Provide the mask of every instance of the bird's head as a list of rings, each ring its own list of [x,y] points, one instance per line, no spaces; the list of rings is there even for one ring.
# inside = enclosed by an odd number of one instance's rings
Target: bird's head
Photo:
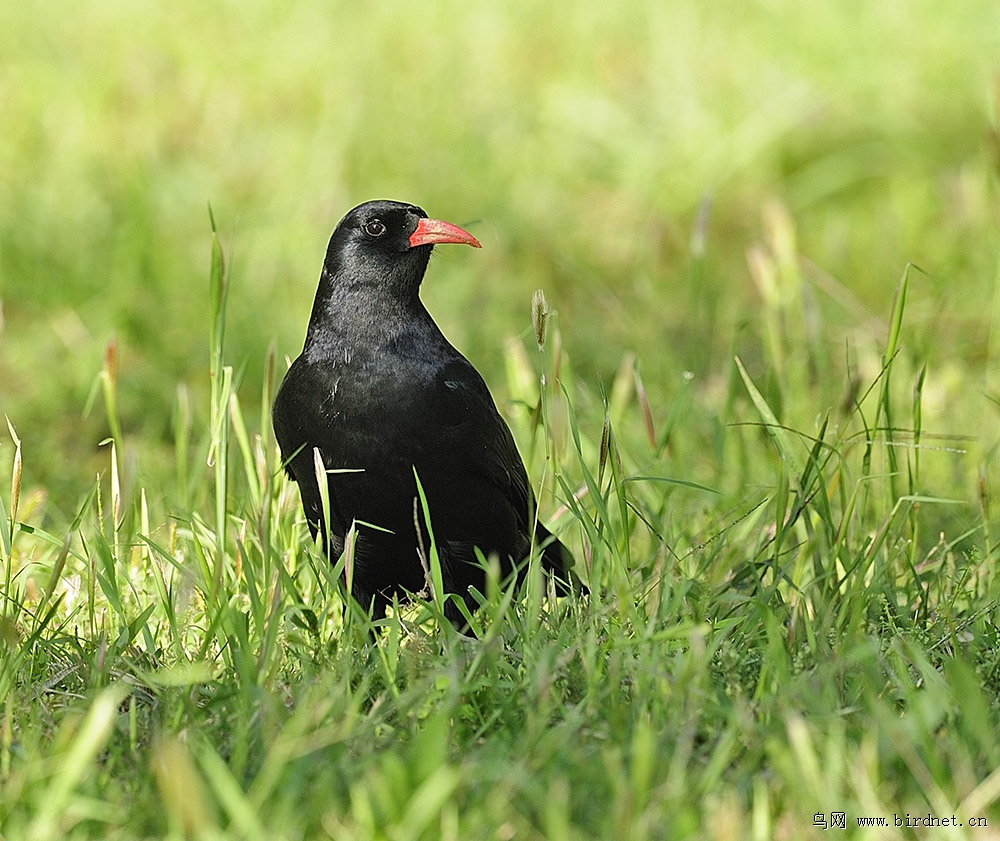
[[[415,291],[422,279],[434,244],[455,243],[481,247],[476,238],[461,228],[448,222],[430,219],[419,206],[394,201],[380,200],[361,204],[347,213],[337,226],[330,240],[324,268],[329,276],[349,285],[373,285],[395,287],[401,290]]]

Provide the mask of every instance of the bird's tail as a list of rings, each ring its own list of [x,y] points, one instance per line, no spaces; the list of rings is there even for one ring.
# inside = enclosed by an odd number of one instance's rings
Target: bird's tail
[[[539,523],[536,528],[535,536],[541,549],[541,561],[543,569],[554,579],[556,595],[565,596],[574,593],[578,595],[585,595],[589,593],[587,586],[581,581],[574,568],[576,562],[572,553],[559,539],[550,533],[546,527]]]

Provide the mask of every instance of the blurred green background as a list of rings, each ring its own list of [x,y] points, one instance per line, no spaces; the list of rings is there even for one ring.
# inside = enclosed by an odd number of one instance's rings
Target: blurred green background
[[[530,332],[529,297],[540,286],[559,314],[564,346],[580,383],[610,382],[625,355],[636,352],[654,410],[660,413],[689,370],[701,406],[722,405],[737,353],[765,383],[768,373],[762,294],[746,255],[794,234],[806,291],[787,317],[802,320],[808,343],[846,391],[850,370],[874,377],[893,291],[907,261],[920,266],[907,307],[907,346],[932,368],[925,425],[968,432],[953,403],[964,394],[973,426],[986,410],[981,395],[990,391],[991,325],[997,258],[996,89],[1000,60],[1000,5],[992,0],[692,3],[666,2],[579,3],[337,2],[27,2],[0,6],[0,405],[24,440],[25,486],[47,488],[52,514],[69,512],[108,460],[97,445],[109,432],[99,403],[84,415],[109,341],[117,340],[120,409],[127,443],[143,452],[137,468],[155,488],[166,481],[178,387],[188,390],[196,418],[207,414],[209,202],[232,260],[227,358],[242,371],[244,391],[259,395],[265,354],[273,342],[281,360],[299,352],[328,235],[345,210],[372,197],[413,201],[433,215],[468,227],[484,242],[483,252],[441,248],[425,284],[424,299],[448,336],[479,367],[502,400],[505,341]],[[836,387],[814,400],[817,413],[837,400]]]

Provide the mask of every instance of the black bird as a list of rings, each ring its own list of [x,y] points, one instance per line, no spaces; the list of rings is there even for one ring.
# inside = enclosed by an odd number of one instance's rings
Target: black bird
[[[372,201],[354,208],[338,223],[329,243],[302,353],[290,367],[276,395],[272,411],[274,431],[289,475],[298,483],[305,515],[313,537],[326,534],[314,453],[317,448],[327,475],[330,515],[328,557],[339,558],[352,523],[356,528],[352,597],[378,620],[394,598],[423,590],[429,538],[417,500],[416,472],[425,495],[442,570],[444,591],[463,597],[471,613],[477,605],[468,588],[485,589],[485,575],[475,551],[498,558],[503,578],[516,573],[521,580],[532,540],[542,548],[542,567],[554,577],[557,594],[585,590],[572,570],[573,555],[534,518],[534,502],[523,463],[480,373],[446,340],[417,295],[435,243],[459,243],[482,247],[471,234],[452,224],[432,219],[418,206],[391,201]],[[449,598],[445,615],[461,630],[467,630],[462,614]]]

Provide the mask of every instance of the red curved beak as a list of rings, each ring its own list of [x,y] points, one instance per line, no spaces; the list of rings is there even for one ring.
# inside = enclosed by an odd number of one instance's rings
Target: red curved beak
[[[481,245],[476,238],[458,226],[439,220],[423,218],[419,220],[416,230],[409,238],[410,247],[417,247],[423,245],[431,245],[441,243],[451,243],[466,244],[479,249]]]

